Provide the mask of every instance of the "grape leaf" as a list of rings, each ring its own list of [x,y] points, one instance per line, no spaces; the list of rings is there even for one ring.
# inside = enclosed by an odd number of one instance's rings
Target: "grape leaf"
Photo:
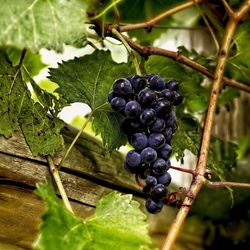
[[[243,23],[239,25],[234,36],[234,40],[233,40],[236,51],[232,50],[235,53],[230,57],[229,57],[227,61],[226,74],[228,74],[230,78],[231,77],[240,81],[242,81],[249,85],[250,85],[250,78],[249,74],[250,70],[249,53],[249,49],[248,49],[250,37],[249,28],[250,30],[250,20],[248,20]]]
[[[49,118],[47,114],[49,107],[43,106],[39,103],[35,103],[31,98],[31,94],[22,78],[20,67],[12,67],[10,62],[4,50],[0,50],[0,82],[1,86],[0,99],[0,134],[8,138],[17,130],[19,126],[20,126],[26,140],[33,154],[35,155],[39,154],[44,155],[52,154],[62,148],[63,140],[60,131],[64,124],[58,119],[53,117]]]
[[[108,94],[112,87],[114,80],[118,78],[127,77],[130,72],[129,64],[118,64],[113,61],[109,51],[95,51],[93,54],[85,56],[59,64],[59,67],[54,69],[50,69],[50,79],[59,85],[57,92],[66,100],[68,104],[75,102],[82,102],[88,104],[92,110],[93,115],[93,127],[96,133],[100,133],[103,140],[104,145],[106,145],[110,151],[125,144],[126,138],[124,134],[120,131],[120,125],[122,120],[121,115],[111,110],[107,100]]]
[[[150,237],[148,236],[147,225],[145,221],[146,217],[139,209],[139,203],[132,200],[132,195],[122,195],[116,192],[111,193],[99,200],[96,206],[96,210],[94,215],[84,220],[74,215],[65,208],[60,200],[56,197],[50,184],[38,184],[38,188],[35,192],[46,202],[48,208],[47,212],[43,215],[43,225],[42,223],[40,234],[35,244],[35,249],[44,250],[53,250],[59,249],[63,250],[74,249],[84,250],[111,249],[127,250],[150,249],[151,243]]]
[[[46,67],[47,65],[42,62],[41,59],[41,55],[38,53],[35,54],[33,53],[29,50],[27,50],[24,57],[23,64],[26,68],[29,73],[32,77],[36,75],[40,72],[40,70]],[[20,60],[22,50],[19,49],[14,47],[9,47],[5,48],[5,50],[7,53],[8,57],[11,61],[13,66],[17,66]]]
[[[58,1],[54,0],[47,1],[41,0],[19,0],[17,5],[16,1],[10,1],[0,0],[0,6],[1,4],[0,13],[1,18],[0,27],[0,31],[1,35],[0,40],[0,45],[11,45],[21,48],[29,48],[34,52],[39,50],[40,48],[45,47],[49,49],[54,49],[61,52],[63,48],[63,44],[67,44],[77,46],[82,46],[86,40],[84,27],[84,23],[86,19],[85,15],[85,11],[87,7],[88,1],[74,0],[69,1],[65,0]]]

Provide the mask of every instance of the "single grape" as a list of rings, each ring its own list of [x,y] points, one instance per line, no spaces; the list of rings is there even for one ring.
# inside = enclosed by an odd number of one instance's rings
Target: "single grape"
[[[160,76],[156,75],[154,76],[152,76],[149,81],[150,85],[150,89],[151,88],[154,90],[163,90],[165,87],[165,83],[164,81]]]
[[[164,135],[160,133],[152,133],[148,138],[148,142],[149,146],[155,149],[159,149],[163,147],[166,141]]]
[[[134,174],[138,172],[139,170],[140,172],[140,166],[135,166],[137,167],[133,166],[130,166],[128,163],[124,162],[124,169],[130,173]]]
[[[172,102],[174,98],[174,94],[173,91],[172,91],[169,89],[165,89],[161,91],[159,95],[159,97],[161,97],[169,101],[170,102]]]
[[[159,199],[165,199],[167,194],[167,192],[166,187],[162,184],[158,184],[152,188],[152,192],[151,193],[152,197]]]
[[[165,160],[161,158],[159,158],[153,163],[152,170],[154,175],[159,176],[157,175],[162,175],[164,173],[168,170],[168,168],[167,164]]]
[[[129,166],[136,167],[140,165],[141,163],[141,155],[134,150],[132,150],[128,152],[126,156],[126,162]]]
[[[176,115],[174,111],[170,112],[165,118],[165,121],[166,127],[171,127],[173,128],[176,123]]]
[[[170,144],[170,143],[172,139],[173,134],[173,130],[172,127],[167,127],[162,131],[162,135],[163,134],[165,138],[167,143]]]
[[[119,79],[118,79],[114,82],[113,87],[113,92],[118,96],[123,97],[129,95],[133,93],[132,85],[131,85],[130,81],[125,78],[121,78]]]
[[[166,88],[169,89],[173,91],[179,90],[179,82],[175,80],[169,80],[166,84]]]
[[[167,172],[164,173],[164,174],[157,177],[157,181],[159,184],[163,184],[164,186],[168,186],[171,182],[171,175]]]
[[[157,153],[154,149],[150,147],[148,147],[144,148],[141,152],[141,159],[143,163],[149,164],[155,161],[157,157]]]
[[[146,79],[143,78],[137,75],[130,77],[130,79],[129,80],[132,85],[133,88],[136,93],[137,91],[137,93],[146,87],[147,82]]]
[[[156,121],[155,122],[151,124],[149,128],[151,132],[160,132],[164,130],[165,126],[165,122],[164,120],[160,118],[156,118]]]
[[[156,119],[156,114],[155,110],[151,108],[148,108],[146,109],[142,112],[140,116],[140,120],[143,124],[148,125],[149,125],[155,121]]]
[[[169,144],[165,144],[163,148],[161,148],[160,153],[162,158],[166,160],[168,160],[168,159],[172,152],[172,148]]]
[[[153,74],[146,74],[144,77],[148,80],[150,81],[151,78],[157,75]]]
[[[142,190],[143,192],[144,193],[148,196],[150,196],[152,189],[152,187],[148,185],[145,185]]]
[[[183,101],[183,97],[179,92],[175,91],[173,91],[174,98],[173,99],[172,104],[174,105],[178,105],[182,103]]]
[[[146,130],[146,126],[144,124],[143,125],[139,119],[131,119],[129,127],[130,126],[133,130],[134,131],[136,132],[134,133],[138,132],[142,132]]]
[[[163,202],[160,200],[149,198],[146,201],[146,205],[145,205],[148,212],[154,214],[158,213],[162,210],[163,206]]]
[[[112,100],[115,96],[113,91],[111,91],[108,95],[108,101],[110,104]]]
[[[132,118],[134,118],[140,115],[141,111],[141,107],[139,103],[136,101],[129,101],[126,105],[124,111],[127,117]]]
[[[114,97],[111,101],[111,106],[113,110],[117,111],[121,111],[125,108],[126,102],[123,98],[119,97]]]
[[[151,186],[151,187],[157,185],[157,179],[153,176],[149,176],[151,175],[147,176],[146,180],[145,181],[146,185]]]
[[[157,116],[161,117],[161,116],[163,117],[164,116],[171,111],[171,104],[168,100],[161,98],[159,98],[154,107],[155,110],[157,114]]]
[[[142,89],[139,93],[138,96],[138,100],[141,105],[147,106],[151,106],[156,102],[157,98],[157,94],[152,90],[146,87],[147,88]]]
[[[132,135],[130,139],[130,143],[136,150],[140,151],[145,148],[148,144],[148,139],[146,135],[142,133],[136,133]]]

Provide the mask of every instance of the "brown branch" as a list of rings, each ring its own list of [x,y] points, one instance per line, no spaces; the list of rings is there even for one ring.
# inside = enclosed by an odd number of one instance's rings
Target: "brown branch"
[[[171,166],[170,168],[175,170],[187,173],[192,174],[194,177],[195,171],[193,170],[184,168]]]
[[[156,47],[150,46],[143,46],[135,42],[131,39],[126,36],[123,35],[124,38],[131,47],[143,56],[147,57],[153,55],[157,55],[167,57],[173,60],[183,64],[209,77],[210,78],[214,79],[214,73],[210,72],[205,66],[199,64],[188,58],[184,56],[179,52],[178,51],[176,52]],[[250,93],[250,86],[235,80],[227,77],[223,77],[223,82],[227,85],[244,91]]]
[[[187,2],[176,6],[172,8],[167,10],[159,15],[153,18],[146,22],[139,23],[126,25],[126,26],[119,27],[119,30],[120,32],[133,31],[131,30],[146,29],[144,28],[150,29],[157,23],[162,20],[169,16],[170,16],[180,11],[181,11],[201,2],[201,0],[192,0]],[[114,26],[116,28],[118,28],[115,24]]]
[[[206,115],[201,144],[200,148],[198,161],[196,169],[196,174],[193,180],[187,195],[184,200],[183,204],[178,213],[175,220],[171,226],[168,234],[164,243],[162,250],[168,250],[172,248],[188,214],[191,207],[201,188],[206,181],[204,175],[206,172],[206,166],[209,149],[211,135],[215,114],[217,104],[221,87],[227,58],[233,36],[239,21],[240,21],[250,8],[250,1],[246,1],[234,16],[230,18],[227,24],[222,43],[220,52],[218,56],[217,64],[214,76],[214,79],[211,91],[210,98]]]
[[[215,188],[220,188],[229,186],[234,187],[246,188],[250,188],[250,183],[246,183],[230,182],[208,182],[207,185],[208,187]]]
[[[227,2],[226,0],[221,0],[221,2],[222,2],[229,17],[235,18],[234,17],[235,13],[234,12]]]

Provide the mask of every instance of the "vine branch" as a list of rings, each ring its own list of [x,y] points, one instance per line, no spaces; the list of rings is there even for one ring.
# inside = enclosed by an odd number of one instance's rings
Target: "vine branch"
[[[62,200],[65,206],[69,211],[73,213],[73,211],[67,196],[60,177],[58,168],[56,166],[53,161],[53,159],[49,156],[47,156],[47,160],[49,165],[50,171],[56,184],[60,194],[62,198]]]
[[[191,184],[190,188],[184,201],[177,215],[175,220],[171,226],[168,234],[165,240],[162,250],[170,250],[173,246],[178,235],[190,210],[191,207],[201,188],[206,181],[204,177],[206,170],[206,166],[209,149],[211,135],[215,114],[217,104],[221,87],[224,72],[227,58],[233,36],[239,21],[241,20],[250,8],[250,0],[243,2],[243,4],[233,17],[230,17],[228,22],[226,28],[223,39],[220,52],[218,56],[216,70],[215,69],[214,79],[211,91],[210,98],[206,115],[203,131],[201,144],[199,154],[198,162],[195,170],[196,174]]]
[[[185,3],[181,4],[180,4],[172,8],[167,10],[159,15],[153,18],[146,22],[138,23],[134,24],[130,24],[120,27],[115,25],[114,27],[119,29],[120,32],[124,32],[141,29],[148,29],[150,30],[154,25],[167,17],[172,15],[178,12],[188,8],[192,6],[201,2],[201,0],[192,0]]]
[[[250,183],[246,183],[230,182],[208,182],[207,185],[208,187],[215,188],[220,188],[229,186],[234,187],[246,188],[250,188]]]
[[[194,61],[184,56],[178,51],[176,52],[156,47],[152,46],[143,46],[135,42],[131,39],[123,35],[123,37],[131,47],[143,56],[146,57],[153,55],[157,55],[166,57],[183,64],[213,79],[215,78],[215,74],[209,71],[205,66],[201,65]],[[250,86],[230,78],[223,76],[223,82],[227,85],[244,91],[250,93]]]

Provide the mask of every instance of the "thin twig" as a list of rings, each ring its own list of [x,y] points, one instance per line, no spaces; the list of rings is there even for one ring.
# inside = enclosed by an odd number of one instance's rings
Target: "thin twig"
[[[50,168],[50,171],[57,186],[59,192],[62,198],[62,200],[65,206],[69,211],[73,213],[73,211],[67,196],[65,190],[61,181],[58,169],[55,165],[52,158],[49,156],[47,156],[47,160]]]
[[[195,5],[199,12],[207,27],[209,32],[210,32],[212,38],[214,42],[216,49],[217,54],[219,50],[219,47],[220,49],[219,43],[215,34],[206,16],[203,11],[197,3],[195,3]]]
[[[24,48],[22,51],[19,62],[18,67],[21,68],[26,54],[27,50]]]
[[[185,3],[181,4],[180,4],[172,8],[167,10],[159,15],[153,18],[146,22],[139,23],[126,25],[126,26],[119,27],[119,30],[120,32],[133,31],[131,30],[146,29],[144,28],[150,29],[157,23],[169,16],[170,16],[178,12],[188,8],[192,6],[196,3],[200,3],[202,1],[200,0],[196,0],[192,1],[192,0]],[[118,28],[117,26],[113,26],[116,28]]]
[[[213,182],[209,181],[207,184],[208,187],[215,188],[220,188],[229,186],[234,187],[246,188],[250,188],[250,183],[246,183],[230,182]]]
[[[58,165],[58,167],[56,168],[60,169],[63,164],[65,160],[68,156],[74,145],[82,133],[85,128],[89,122],[91,120],[92,116],[93,113],[91,112],[88,117],[88,118],[83,125],[77,134],[67,150],[63,156],[63,157]]]
[[[204,125],[201,144],[199,152],[199,156],[197,165],[196,170],[196,174],[193,180],[187,195],[174,221],[169,230],[169,232],[165,240],[162,250],[170,250],[173,246],[178,235],[182,227],[192,205],[200,190],[203,185],[207,180],[203,177],[206,172],[206,166],[209,149],[211,135],[215,114],[217,104],[222,83],[223,76],[227,58],[233,36],[239,21],[247,12],[250,8],[250,1],[247,1],[242,5],[237,14],[237,18],[232,18],[231,16],[227,24],[222,43],[220,52],[218,56],[218,59],[216,68],[209,102]]]
[[[223,4],[228,15],[228,16],[233,18],[235,13],[234,12],[230,6],[228,4],[226,0],[221,0],[221,1]]]
[[[121,34],[114,28],[113,27],[112,32],[122,43],[123,43],[127,50],[135,67],[136,72],[140,77],[141,73],[140,67],[139,65],[133,50],[131,48]]]
[[[193,170],[184,168],[171,166],[170,168],[175,170],[187,173],[194,175],[195,173],[195,171]]]

